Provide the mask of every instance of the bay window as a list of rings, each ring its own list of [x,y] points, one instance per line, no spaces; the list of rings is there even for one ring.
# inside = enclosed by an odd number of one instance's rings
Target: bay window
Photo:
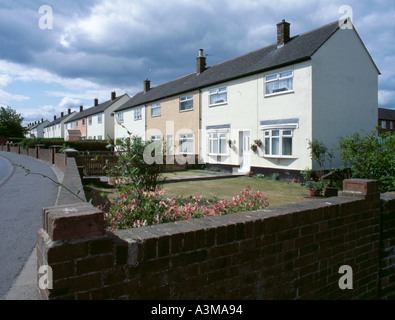
[[[293,130],[287,129],[274,129],[272,130],[267,130],[264,132],[265,142],[265,156],[274,156],[285,157],[293,155]]]
[[[223,132],[214,132],[209,134],[209,154],[216,155],[226,155],[227,153],[227,133]]]

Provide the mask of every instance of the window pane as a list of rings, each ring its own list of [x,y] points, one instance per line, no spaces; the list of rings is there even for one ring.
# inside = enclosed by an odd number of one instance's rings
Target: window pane
[[[266,81],[275,80],[277,79],[277,74],[272,75],[266,76]]]
[[[270,138],[265,138],[265,153],[266,155],[270,155]]]
[[[292,71],[287,71],[285,72],[281,72],[280,74],[280,78],[282,78],[292,76]]]
[[[292,155],[292,138],[283,138],[282,149],[283,149],[282,152],[283,155]]]
[[[275,137],[279,136],[279,130],[273,130],[272,132],[272,136],[277,136]]]
[[[279,138],[272,138],[272,155],[279,155]]]

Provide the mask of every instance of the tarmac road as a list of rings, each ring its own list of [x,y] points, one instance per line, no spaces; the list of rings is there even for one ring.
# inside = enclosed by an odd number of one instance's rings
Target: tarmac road
[[[42,208],[55,205],[58,189],[52,181],[37,175],[26,175],[25,171],[21,168],[11,164],[16,163],[22,165],[35,173],[43,174],[57,181],[57,177],[49,165],[33,158],[0,151],[0,300],[3,300],[17,278],[28,259],[31,255],[35,246],[36,236],[38,231],[42,226]]]

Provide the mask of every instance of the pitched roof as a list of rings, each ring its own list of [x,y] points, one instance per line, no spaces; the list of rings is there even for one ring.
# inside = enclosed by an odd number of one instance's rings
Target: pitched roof
[[[311,59],[312,55],[339,29],[339,22],[337,21],[308,32],[292,37],[287,43],[278,48],[276,43],[210,67],[203,72],[199,74],[195,72],[152,88],[146,92],[139,92],[115,111],[121,111],[129,108],[148,103],[175,95],[213,85],[223,82],[285,66]]]
[[[395,120],[395,109],[378,108],[378,118],[381,120]]]
[[[67,114],[62,117],[58,118],[55,120],[46,125],[44,128],[50,127],[62,122],[63,121],[75,113],[75,110],[74,112]]]
[[[91,107],[78,113],[73,117],[66,122],[67,123],[74,121],[103,112],[113,104],[122,98],[123,97],[128,95],[124,94],[120,96],[113,100],[109,100],[99,104],[96,106]]]

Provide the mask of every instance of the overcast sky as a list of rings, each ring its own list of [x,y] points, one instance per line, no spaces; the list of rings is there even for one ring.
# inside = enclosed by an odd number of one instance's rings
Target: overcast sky
[[[381,73],[379,77],[379,107],[395,108],[395,0],[344,1],[332,0],[202,0],[59,0],[0,0],[0,105],[12,107],[22,114],[26,123],[44,118],[49,120],[70,108],[75,111],[81,105],[91,107],[96,97],[102,102],[110,99],[111,91],[116,91],[118,95],[127,93],[132,96],[143,89],[143,80],[150,78],[152,87],[195,71],[198,51],[201,47],[207,56],[207,66],[213,65],[276,42],[276,24],[283,19],[291,23],[291,37],[340,19],[347,13],[339,9],[346,4],[351,8],[352,19],[357,31],[373,58]],[[39,10],[44,4],[52,10],[52,21],[47,10]]]

